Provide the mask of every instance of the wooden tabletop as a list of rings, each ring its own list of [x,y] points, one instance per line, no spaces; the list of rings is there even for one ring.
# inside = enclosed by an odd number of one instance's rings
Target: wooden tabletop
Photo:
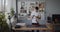
[[[12,27],[13,30],[52,30],[47,27],[24,27],[18,28]]]

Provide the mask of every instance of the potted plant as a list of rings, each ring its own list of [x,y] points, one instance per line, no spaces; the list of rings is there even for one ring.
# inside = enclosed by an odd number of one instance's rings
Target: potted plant
[[[11,16],[14,16],[14,8],[11,8]]]
[[[9,30],[8,24],[6,22],[5,18],[5,14],[4,13],[0,13],[0,28],[1,26],[0,30],[2,30],[0,32],[8,32]]]

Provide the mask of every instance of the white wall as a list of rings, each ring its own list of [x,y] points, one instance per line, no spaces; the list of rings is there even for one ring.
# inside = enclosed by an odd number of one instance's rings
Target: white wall
[[[47,17],[48,15],[52,16],[52,14],[60,14],[60,0],[46,0],[46,13]]]

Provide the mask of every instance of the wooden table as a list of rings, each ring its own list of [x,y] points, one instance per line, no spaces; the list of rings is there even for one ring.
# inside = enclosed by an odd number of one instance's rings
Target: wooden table
[[[47,25],[46,27],[24,27],[18,28],[12,27],[12,29],[16,31],[17,30],[34,30],[45,31],[52,30],[50,27],[49,29]]]
[[[32,28],[23,27],[19,28],[12,28],[15,30],[48,30],[48,28]]]

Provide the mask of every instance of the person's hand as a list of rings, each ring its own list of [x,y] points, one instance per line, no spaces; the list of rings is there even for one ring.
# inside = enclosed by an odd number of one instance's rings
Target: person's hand
[[[40,16],[36,16],[36,18],[41,19],[41,17]]]
[[[30,16],[28,16],[28,20],[31,20],[33,18]]]

